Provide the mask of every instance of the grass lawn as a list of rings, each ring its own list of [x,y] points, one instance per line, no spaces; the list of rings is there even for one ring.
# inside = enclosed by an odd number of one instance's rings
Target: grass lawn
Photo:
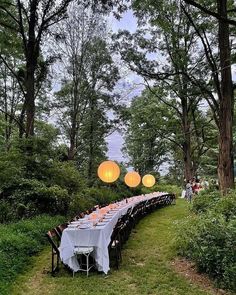
[[[50,269],[50,248],[45,249],[39,256],[34,258],[33,264],[23,275],[19,276],[12,289],[11,295],[35,294],[40,295],[53,294],[58,295],[63,294],[67,295],[74,294],[87,295],[85,294],[96,295],[126,295],[130,294],[135,295],[145,295],[149,294],[158,295],[200,295],[213,294],[202,290],[197,286],[191,283],[185,278],[175,272],[171,266],[171,260],[176,254],[173,245],[173,238],[177,224],[177,221],[188,215],[187,203],[183,200],[178,200],[176,206],[171,206],[160,209],[144,218],[137,226],[122,251],[123,261],[119,270],[112,270],[107,276],[93,272],[87,279],[85,273],[77,274],[72,279],[72,274],[62,268],[60,272],[55,278],[46,272]]]

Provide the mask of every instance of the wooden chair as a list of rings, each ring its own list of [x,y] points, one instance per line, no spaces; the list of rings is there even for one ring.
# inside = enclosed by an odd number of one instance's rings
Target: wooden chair
[[[109,254],[110,260],[113,252],[115,256],[115,265],[118,270],[119,266],[119,265],[122,260],[121,249],[121,238],[120,234],[121,228],[122,226],[121,221],[118,221],[114,229],[113,230],[111,237],[111,239],[110,243],[108,247]]]
[[[69,223],[63,223],[65,224],[61,224],[56,227],[56,231],[59,235],[60,240],[62,235],[62,234],[65,228],[66,229],[67,228]]]
[[[56,229],[55,228],[47,232],[46,236],[51,246],[51,256],[52,254],[51,263],[51,274],[54,275],[55,275],[55,273],[59,271],[60,257],[59,246],[59,242],[58,233]]]

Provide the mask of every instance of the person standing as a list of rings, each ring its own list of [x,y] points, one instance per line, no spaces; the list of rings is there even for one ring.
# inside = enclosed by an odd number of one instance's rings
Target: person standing
[[[186,198],[189,203],[191,203],[192,199],[193,193],[192,187],[190,181],[187,181],[186,188]]]

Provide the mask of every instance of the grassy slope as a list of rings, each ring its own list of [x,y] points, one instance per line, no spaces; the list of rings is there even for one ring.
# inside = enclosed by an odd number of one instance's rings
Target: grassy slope
[[[89,279],[84,274],[76,274],[74,280],[69,272],[62,269],[59,275],[55,279],[45,272],[50,268],[50,253],[48,248],[38,257],[34,257],[34,266],[18,278],[11,293],[12,295],[35,294],[39,295],[54,294],[63,294],[67,295],[74,294],[87,295],[85,294],[108,295],[118,294],[126,295],[130,294],[135,295],[145,295],[149,294],[162,295],[203,295],[210,294],[205,291],[200,290],[199,287],[193,285],[184,278],[175,273],[170,265],[170,261],[175,255],[175,251],[173,247],[173,236],[175,232],[176,222],[184,217],[188,214],[187,204],[183,200],[179,200],[176,206],[172,206],[158,210],[154,213],[144,218],[138,225],[135,230],[131,235],[123,250],[123,261],[121,267],[118,271],[112,270],[107,277],[96,273],[91,273]]]

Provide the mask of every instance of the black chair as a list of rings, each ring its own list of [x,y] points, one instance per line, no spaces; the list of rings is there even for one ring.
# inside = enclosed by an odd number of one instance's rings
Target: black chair
[[[118,270],[119,266],[119,265],[122,260],[121,249],[121,238],[120,233],[122,225],[121,221],[118,221],[114,229],[113,230],[111,237],[111,240],[108,247],[109,254],[110,260],[111,262],[112,254],[113,253],[114,253],[115,259],[115,265]]]
[[[67,228],[69,223],[63,223],[65,224],[61,224],[57,226],[55,230],[56,230],[56,231],[59,236],[60,241],[61,239],[61,237],[64,230],[65,229]]]
[[[51,274],[54,275],[55,275],[55,273],[59,271],[60,258],[59,245],[59,239],[57,230],[55,228],[47,232],[46,236],[51,246]]]

